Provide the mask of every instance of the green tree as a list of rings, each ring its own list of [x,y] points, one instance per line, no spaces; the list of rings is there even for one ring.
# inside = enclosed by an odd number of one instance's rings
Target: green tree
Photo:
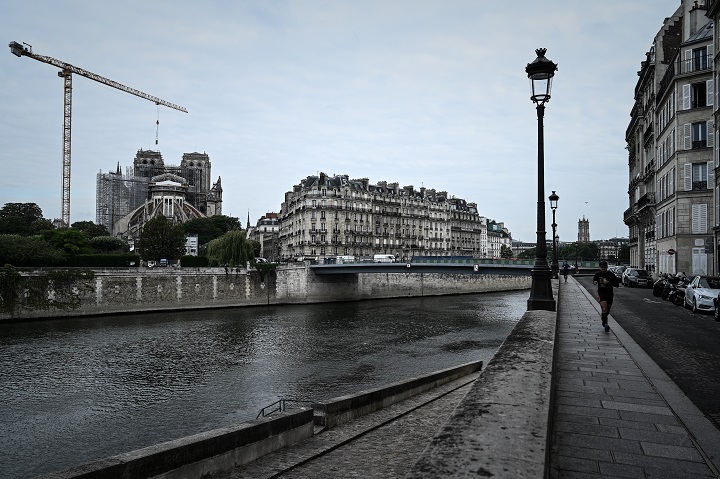
[[[0,210],[0,234],[16,234],[24,236],[34,235],[44,230],[48,230],[53,228],[52,222],[42,217],[42,209],[35,203],[6,203]]]
[[[183,224],[183,228],[187,235],[195,234],[198,235],[198,241],[199,245],[204,245],[230,231],[234,229],[241,229],[240,221],[236,218],[223,215],[215,215],[205,218],[201,218],[193,219]]]
[[[619,248],[618,257],[619,262],[624,263],[629,263],[630,261],[630,249],[628,245],[623,245]]]
[[[59,229],[47,230],[42,232],[42,238],[56,248],[61,250],[70,255],[85,254],[93,253],[87,236],[82,231],[71,228],[61,228]]]
[[[174,225],[165,216],[159,216],[146,222],[140,234],[138,248],[140,254],[143,260],[153,260],[166,259],[173,261],[178,259],[185,254],[186,235],[181,225]]]
[[[65,264],[67,260],[66,254],[61,250],[52,246],[46,241],[41,238],[33,237],[26,237],[18,235],[0,235],[0,264],[10,264],[17,267],[40,266],[56,266]]]
[[[252,242],[246,239],[246,231],[237,230],[233,230],[226,233],[219,238],[212,240],[208,245],[208,249],[207,253],[210,263],[216,265],[227,265],[231,267],[242,266],[255,258]]]
[[[517,257],[520,259],[534,259],[536,256],[536,248],[530,248],[519,253]]]
[[[506,258],[504,259],[512,258],[513,256],[513,251],[506,245],[501,245],[501,249],[500,254],[501,258]]]
[[[72,223],[71,227],[81,231],[90,239],[100,236],[111,236],[107,229],[104,225],[98,225],[91,221],[77,221],[79,222]]]
[[[90,246],[98,253],[124,253],[129,251],[129,247],[126,241],[113,236],[95,236],[89,240]]]

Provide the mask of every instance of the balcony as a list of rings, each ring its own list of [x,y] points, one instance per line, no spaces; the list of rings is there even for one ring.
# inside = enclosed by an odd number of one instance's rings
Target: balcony
[[[645,207],[651,206],[655,204],[655,197],[654,192],[651,192],[644,195],[638,200],[637,204],[638,210],[639,210]]]
[[[712,70],[713,60],[713,55],[709,55],[697,55],[693,58],[688,60],[682,60],[678,59],[675,65],[675,69],[678,74],[685,74]]]
[[[693,140],[692,143],[692,149],[696,149],[705,148],[707,147],[707,140],[703,139],[704,140]]]

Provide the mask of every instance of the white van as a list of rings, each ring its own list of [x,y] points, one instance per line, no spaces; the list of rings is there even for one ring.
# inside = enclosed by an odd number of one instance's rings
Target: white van
[[[395,262],[395,256],[390,254],[376,254],[373,259],[374,263],[391,263]]]
[[[338,255],[336,258],[336,264],[354,263],[355,261],[355,257],[351,255]]]

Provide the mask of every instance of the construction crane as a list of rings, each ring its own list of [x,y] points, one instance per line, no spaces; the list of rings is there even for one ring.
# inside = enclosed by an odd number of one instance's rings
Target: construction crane
[[[62,190],[61,223],[63,227],[68,227],[70,223],[70,193],[71,159],[72,73],[77,74],[114,88],[153,102],[157,105],[161,105],[187,113],[187,109],[119,83],[70,64],[48,56],[35,55],[32,51],[32,47],[25,43],[11,42],[9,46],[12,54],[18,57],[26,56],[62,69],[57,75],[64,79],[64,114],[63,137]]]

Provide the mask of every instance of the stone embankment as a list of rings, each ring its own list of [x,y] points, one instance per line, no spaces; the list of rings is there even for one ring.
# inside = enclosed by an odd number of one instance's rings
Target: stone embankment
[[[531,276],[471,274],[410,273],[373,273],[320,276],[316,275],[306,266],[281,267],[262,278],[259,272],[253,269],[189,268],[178,269],[166,268],[115,270],[96,270],[88,288],[75,288],[80,300],[79,307],[71,311],[53,310],[17,310],[12,314],[0,313],[0,320],[13,318],[20,319],[145,312],[157,311],[267,305],[272,304],[298,304],[390,298],[506,291],[530,288]],[[24,275],[43,274],[40,272],[31,272]],[[55,292],[48,291],[49,298]]]

